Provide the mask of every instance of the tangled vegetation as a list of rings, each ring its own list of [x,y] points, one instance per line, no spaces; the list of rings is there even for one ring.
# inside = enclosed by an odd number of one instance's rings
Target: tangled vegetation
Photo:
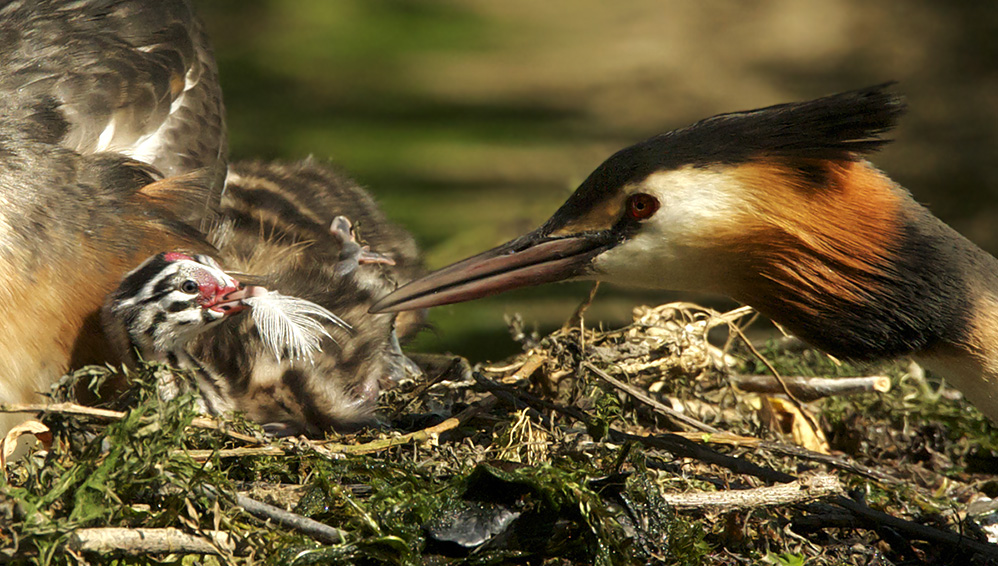
[[[0,562],[46,564],[146,563],[209,564],[750,564],[998,564],[998,548],[987,543],[986,526],[997,519],[987,497],[997,495],[994,429],[951,390],[906,363],[857,368],[783,340],[755,348],[741,332],[753,314],[747,308],[721,314],[684,303],[635,309],[633,324],[608,331],[586,328],[579,316],[545,338],[532,335],[517,319],[510,326],[524,353],[502,363],[471,365],[459,357],[417,356],[427,376],[383,394],[384,427],[323,439],[269,438],[256,425],[236,419],[220,422],[198,416],[191,396],[162,404],[153,385],[164,366],[147,365],[127,376],[133,385],[125,395],[93,408],[71,403],[81,383],[121,378],[119,369],[90,367],[69,376],[55,388],[50,408],[4,407],[37,413],[23,433],[39,440],[28,456],[7,462],[0,492]],[[829,384],[813,376],[840,377],[863,374],[863,379]]]

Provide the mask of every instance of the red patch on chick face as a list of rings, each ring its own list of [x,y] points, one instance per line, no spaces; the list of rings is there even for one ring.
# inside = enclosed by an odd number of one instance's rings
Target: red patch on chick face
[[[202,269],[197,269],[193,275],[193,279],[198,283],[199,289],[199,295],[197,301],[202,307],[208,308],[220,312],[230,312],[235,307],[232,305],[225,304],[226,296],[240,289],[240,284],[233,279],[220,279],[214,274]]]
[[[199,290],[199,295],[197,301],[200,305],[205,306],[212,305],[217,302],[225,286],[218,281],[213,275],[204,270],[199,269],[192,274],[192,278],[197,282]]]
[[[195,300],[202,308],[210,308],[218,312],[232,313],[242,310],[231,304],[224,304],[226,296],[241,288],[239,282],[223,273],[210,268],[191,256],[180,252],[168,252],[163,255],[164,259],[169,262],[181,261],[193,265],[185,266],[181,272],[183,278],[180,284],[181,291],[194,293],[195,289],[184,289],[185,284],[190,288],[192,283],[197,286],[197,296]]]
[[[183,260],[195,261],[192,257],[186,254],[179,252],[169,252],[164,254],[164,261],[171,262]]]

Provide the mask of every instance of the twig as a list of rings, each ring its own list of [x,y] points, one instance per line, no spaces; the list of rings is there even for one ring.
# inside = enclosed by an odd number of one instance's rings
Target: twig
[[[685,438],[692,441],[703,443],[730,446],[734,447],[757,448],[766,442],[756,437],[744,436],[729,432],[724,431],[720,431],[715,433],[693,432],[672,432],[671,434]]]
[[[467,363],[462,357],[454,356],[445,368],[432,378],[419,385],[411,394],[407,402],[395,409],[389,417],[389,419],[394,419],[410,406],[428,390],[453,372],[458,367],[463,363]]]
[[[0,405],[0,413],[38,413],[47,412],[85,416],[114,420],[119,420],[125,417],[124,412],[110,410],[84,406],[72,403],[56,403],[52,404],[36,403],[5,403]]]
[[[503,373],[515,370],[521,367],[525,364],[525,360],[519,360],[503,366],[485,366],[480,369],[487,372],[493,374]]]
[[[234,501],[248,513],[259,519],[270,520],[277,524],[300,532],[319,542],[327,544],[342,544],[346,542],[346,531],[332,527],[311,519],[256,500],[244,495],[236,493]]]
[[[753,437],[743,436],[723,431],[718,433],[710,434],[695,432],[677,432],[673,434],[695,442],[761,449],[781,455],[822,463],[843,471],[855,474],[881,483],[888,486],[896,486],[904,484],[902,480],[877,470],[842,457],[835,456],[812,451],[798,445],[767,441]]]
[[[430,427],[404,435],[354,445],[334,443],[315,442],[307,441],[307,445],[321,455],[328,458],[333,457],[337,454],[347,454],[358,455],[372,453],[407,444],[426,442],[445,432],[459,427],[479,413],[490,409],[497,401],[494,396],[489,396],[458,414]],[[199,462],[206,461],[212,457],[229,458],[248,456],[283,456],[292,453],[278,446],[271,445],[262,447],[250,447],[216,450],[191,450],[185,451],[189,456]]]
[[[541,352],[533,352],[520,367],[506,378],[503,379],[504,382],[515,382],[529,378],[535,372],[549,359],[545,353]]]
[[[441,434],[459,427],[482,411],[490,409],[497,401],[493,395],[483,399],[474,405],[467,408],[458,414],[430,427],[397,437],[374,441],[358,445],[330,444],[318,445],[330,452],[353,454],[366,454],[405,444],[431,441]]]
[[[797,480],[794,476],[759,465],[739,457],[723,454],[678,435],[668,433],[659,435],[649,436],[634,435],[610,428],[608,436],[613,442],[620,443],[629,441],[636,442],[649,447],[668,451],[678,456],[692,458],[706,463],[720,466],[735,472],[750,475],[773,483],[787,483]]]
[[[302,533],[321,543],[328,544],[343,544],[346,540],[347,532],[324,524],[314,520],[254,499],[240,493],[230,494],[221,492],[214,486],[206,484],[200,486],[200,491],[213,500],[217,499],[230,500],[254,517],[266,521],[271,521],[282,526]]]
[[[838,506],[817,502],[802,507],[807,514],[796,516],[791,519],[794,528],[810,531],[832,528],[861,528],[862,520],[852,513]]]
[[[891,386],[890,378],[885,376],[871,376],[865,377],[824,378],[820,377],[783,377],[783,382],[788,390],[795,396],[803,401],[813,401],[820,398],[831,396],[839,396],[870,392],[886,392],[890,390]],[[770,394],[783,392],[783,387],[774,377],[763,375],[732,375],[731,379],[735,386],[744,391]]]
[[[192,420],[191,425],[202,429],[215,430],[231,438],[250,444],[255,444],[260,445],[266,443],[263,439],[229,430],[226,424],[213,418],[203,417],[196,417]]]
[[[179,450],[175,451],[185,453],[194,460],[198,462],[204,462],[215,456],[222,458],[234,458],[252,456],[280,456],[287,455],[288,452],[277,446],[272,445],[268,446],[261,446],[243,447],[230,449],[208,450]]]
[[[716,433],[721,431],[698,420],[677,411],[652,398],[643,391],[633,386],[616,379],[589,362],[582,362],[582,366],[613,386],[648,406],[653,410],[681,428],[687,427],[703,432]]]
[[[74,531],[66,541],[66,549],[76,552],[90,552],[103,554],[114,553],[122,553],[130,555],[162,554],[243,555],[238,549],[237,539],[228,533],[221,531],[205,531],[210,538],[193,535],[175,528],[88,528]]]
[[[124,412],[85,406],[73,403],[33,404],[13,404],[0,404],[0,413],[42,413],[46,412],[91,417],[110,420],[123,420],[128,413]],[[203,417],[196,417],[192,420],[191,425],[203,429],[216,430],[229,437],[244,442],[254,444],[262,444],[263,440],[255,437],[228,430],[226,426],[213,418]]]
[[[832,498],[831,502],[848,510],[871,526],[876,529],[885,527],[894,530],[911,538],[929,542],[940,543],[980,554],[992,561],[998,560],[998,546],[969,538],[961,534],[943,530],[905,520],[871,508],[864,504],[843,496]]]
[[[696,510],[704,512],[728,512],[746,509],[804,503],[843,493],[843,487],[835,476],[828,474],[816,474],[809,478],[793,482],[742,490],[725,490],[713,492],[675,493],[667,493],[662,495],[667,503],[679,510]]]
[[[745,335],[741,328],[733,324],[729,326],[742,340],[751,353],[764,364],[773,376],[776,381],[780,384],[782,392],[786,395],[805,419],[813,430],[819,430],[818,424],[810,414],[804,407],[802,401],[791,392],[786,383],[779,373],[769,360],[762,355]]]
[[[568,331],[577,328],[582,328],[584,323],[584,315],[593,302],[600,286],[600,282],[596,281],[591,287],[587,297],[576,308],[568,319],[564,323],[561,329],[563,331]]]

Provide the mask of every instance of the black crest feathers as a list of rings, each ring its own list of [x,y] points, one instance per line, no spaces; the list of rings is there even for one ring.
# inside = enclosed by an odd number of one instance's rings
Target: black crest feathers
[[[703,120],[685,128],[652,138],[644,143],[662,152],[674,154],[668,161],[682,160],[676,164],[736,163],[756,157],[760,154],[835,160],[854,159],[859,155],[871,152],[890,141],[880,136],[892,129],[905,109],[905,103],[901,97],[886,90],[893,82],[802,102],[782,104],[750,111],[722,114]]]
[[[803,102],[781,104],[755,110],[722,114],[698,122],[690,126],[657,136],[618,152],[605,163],[629,161],[637,161],[651,170],[673,169],[686,165],[735,164],[762,156],[779,156],[837,160],[852,159],[875,150],[890,141],[880,136],[893,128],[905,109],[905,103],[900,96],[886,91],[891,82],[862,89],[845,92]]]
[[[893,82],[801,102],[781,104],[754,110],[721,114],[646,140],[618,151],[594,170],[556,216],[572,216],[615,193],[628,183],[638,182],[654,172],[672,170],[686,166],[735,165],[764,157],[777,157],[806,160],[855,160],[889,142],[880,136],[893,128],[905,109],[903,97],[887,91]]]

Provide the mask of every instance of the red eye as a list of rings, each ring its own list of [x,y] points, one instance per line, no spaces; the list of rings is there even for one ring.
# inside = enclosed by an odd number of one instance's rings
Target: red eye
[[[629,216],[637,220],[643,220],[649,218],[658,210],[660,205],[658,199],[651,195],[644,193],[637,193],[629,197],[627,204],[627,212]]]

